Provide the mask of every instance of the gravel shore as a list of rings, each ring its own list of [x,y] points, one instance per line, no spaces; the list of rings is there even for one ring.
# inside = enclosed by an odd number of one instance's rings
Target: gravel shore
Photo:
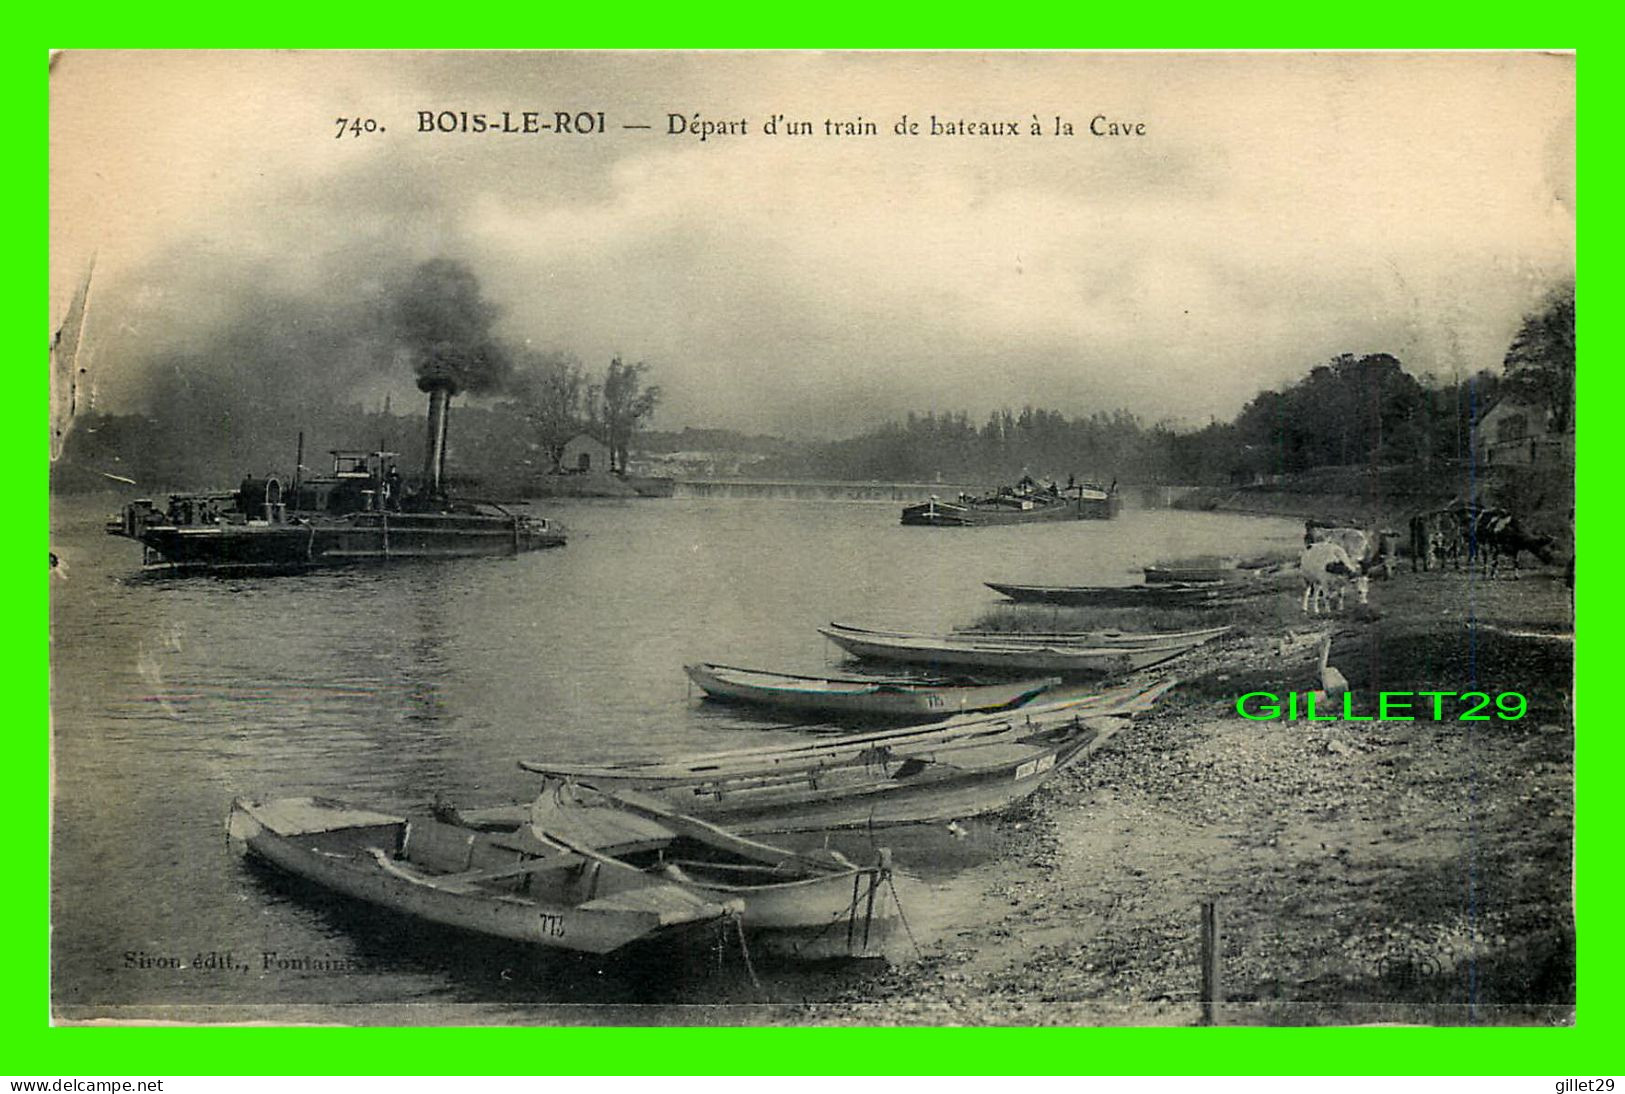
[[[805,1008],[795,1021],[874,1024],[1194,1024],[1201,1021],[1199,933],[1201,903],[1216,902],[1220,937],[1220,1024],[1314,1025],[1339,1023],[1570,1024],[1574,1014],[1572,613],[1569,591],[1553,573],[1492,582],[1468,574],[1403,574],[1373,586],[1372,605],[1318,618],[1302,614],[1290,581],[1234,613],[1235,635],[1174,664],[1182,686],[1081,766],[1065,772],[1015,811],[997,819],[1002,853],[955,880],[954,898],[918,957],[894,965],[837,1002]],[[1375,715],[1377,691],[1520,692],[1529,706],[1520,720],[1460,721],[1463,705],[1446,700],[1443,721],[1245,720],[1235,710],[1240,693],[1317,690],[1321,643],[1329,634],[1332,662],[1351,682],[1352,714]],[[1083,628],[1084,616],[1034,613],[1033,629]]]

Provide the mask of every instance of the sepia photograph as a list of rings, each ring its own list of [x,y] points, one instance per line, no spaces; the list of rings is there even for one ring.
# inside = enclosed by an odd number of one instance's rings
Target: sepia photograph
[[[1575,1025],[1575,55],[1561,52],[585,51],[63,51],[49,70],[50,1019],[65,1025],[1163,1027]]]

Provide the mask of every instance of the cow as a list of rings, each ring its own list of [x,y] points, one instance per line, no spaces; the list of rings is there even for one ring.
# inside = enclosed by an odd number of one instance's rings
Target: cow
[[[1362,571],[1373,553],[1373,537],[1367,532],[1356,528],[1339,526],[1308,519],[1305,524],[1304,543],[1306,548],[1318,543],[1327,542],[1334,543],[1341,547],[1351,559],[1361,564]]]
[[[1412,571],[1430,571],[1436,567],[1442,570],[1448,560],[1459,570],[1465,542],[1463,531],[1464,514],[1446,509],[1412,515],[1409,523]]]
[[[1348,587],[1352,585],[1356,588],[1361,605],[1368,603],[1369,579],[1364,570],[1339,543],[1327,541],[1313,543],[1305,548],[1299,560],[1305,586],[1301,609],[1307,614],[1313,602],[1315,615],[1320,613],[1322,604],[1331,611],[1331,599],[1335,594],[1339,611],[1344,607]]]
[[[1518,555],[1527,550],[1545,565],[1554,562],[1556,538],[1550,535],[1535,535],[1523,530],[1514,514],[1502,509],[1485,509],[1477,515],[1470,540],[1472,554],[1484,554],[1486,575],[1493,578],[1497,575],[1502,556],[1509,558],[1514,579],[1518,577]]]

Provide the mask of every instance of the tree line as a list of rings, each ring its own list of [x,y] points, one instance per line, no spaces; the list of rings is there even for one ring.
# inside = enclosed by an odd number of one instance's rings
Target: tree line
[[[1341,354],[1311,367],[1302,379],[1255,395],[1232,420],[1190,431],[1121,411],[1069,418],[1057,411],[1033,406],[996,410],[977,423],[965,411],[917,412],[853,439],[804,446],[759,465],[761,474],[857,480],[890,479],[971,483],[1013,482],[1023,474],[1063,480],[1069,476],[1106,481],[1201,484],[1239,483],[1326,466],[1432,465],[1470,459],[1474,424],[1501,397],[1546,410],[1555,433],[1572,428],[1575,384],[1574,289],[1563,286],[1521,324],[1500,367],[1455,379],[1411,375],[1391,353]]]
[[[1501,367],[1451,379],[1412,374],[1390,353],[1342,354],[1312,366],[1300,380],[1255,395],[1232,420],[1190,430],[1118,410],[1073,417],[1045,407],[1001,408],[975,420],[965,410],[916,412],[859,436],[837,441],[790,443],[755,437],[747,447],[765,454],[752,473],[785,478],[940,481],[988,485],[1033,477],[1150,483],[1223,484],[1335,465],[1433,465],[1470,459],[1474,423],[1502,397],[1544,411],[1555,432],[1573,429],[1576,350],[1574,288],[1567,284],[1525,319],[1508,346]],[[564,445],[578,432],[593,434],[610,448],[613,469],[625,471],[639,431],[646,428],[663,398],[647,363],[614,359],[596,376],[574,357],[506,345],[489,336],[495,313],[463,270],[436,266],[422,274],[396,306],[421,345],[419,384],[453,381],[456,390],[468,389],[468,362],[489,370],[484,406],[461,404],[451,411],[450,464],[454,477],[508,479],[558,471]],[[67,457],[89,480],[62,486],[104,485],[114,475],[151,490],[215,486],[245,472],[292,468],[293,437],[304,430],[315,454],[329,446],[381,447],[401,454],[403,470],[418,467],[424,452],[423,417],[364,411],[297,386],[277,385],[268,367],[222,373],[202,361],[173,361],[145,414],[85,414],[68,439]],[[691,430],[659,439],[679,447],[729,443],[728,435]],[[448,354],[446,330],[476,348],[457,359]],[[270,346],[235,347],[249,360],[274,359]]]

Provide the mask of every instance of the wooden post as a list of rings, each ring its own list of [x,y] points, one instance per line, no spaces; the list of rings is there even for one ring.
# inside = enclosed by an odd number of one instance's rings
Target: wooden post
[[[300,494],[302,483],[302,478],[304,451],[304,433],[301,429],[298,434],[296,453],[296,463],[293,476],[293,508],[297,510],[301,508],[300,499]]]
[[[1200,940],[1202,1024],[1209,1026],[1216,1025],[1217,1006],[1223,998],[1219,969],[1220,939],[1216,901],[1206,901],[1201,904],[1201,919]]]

